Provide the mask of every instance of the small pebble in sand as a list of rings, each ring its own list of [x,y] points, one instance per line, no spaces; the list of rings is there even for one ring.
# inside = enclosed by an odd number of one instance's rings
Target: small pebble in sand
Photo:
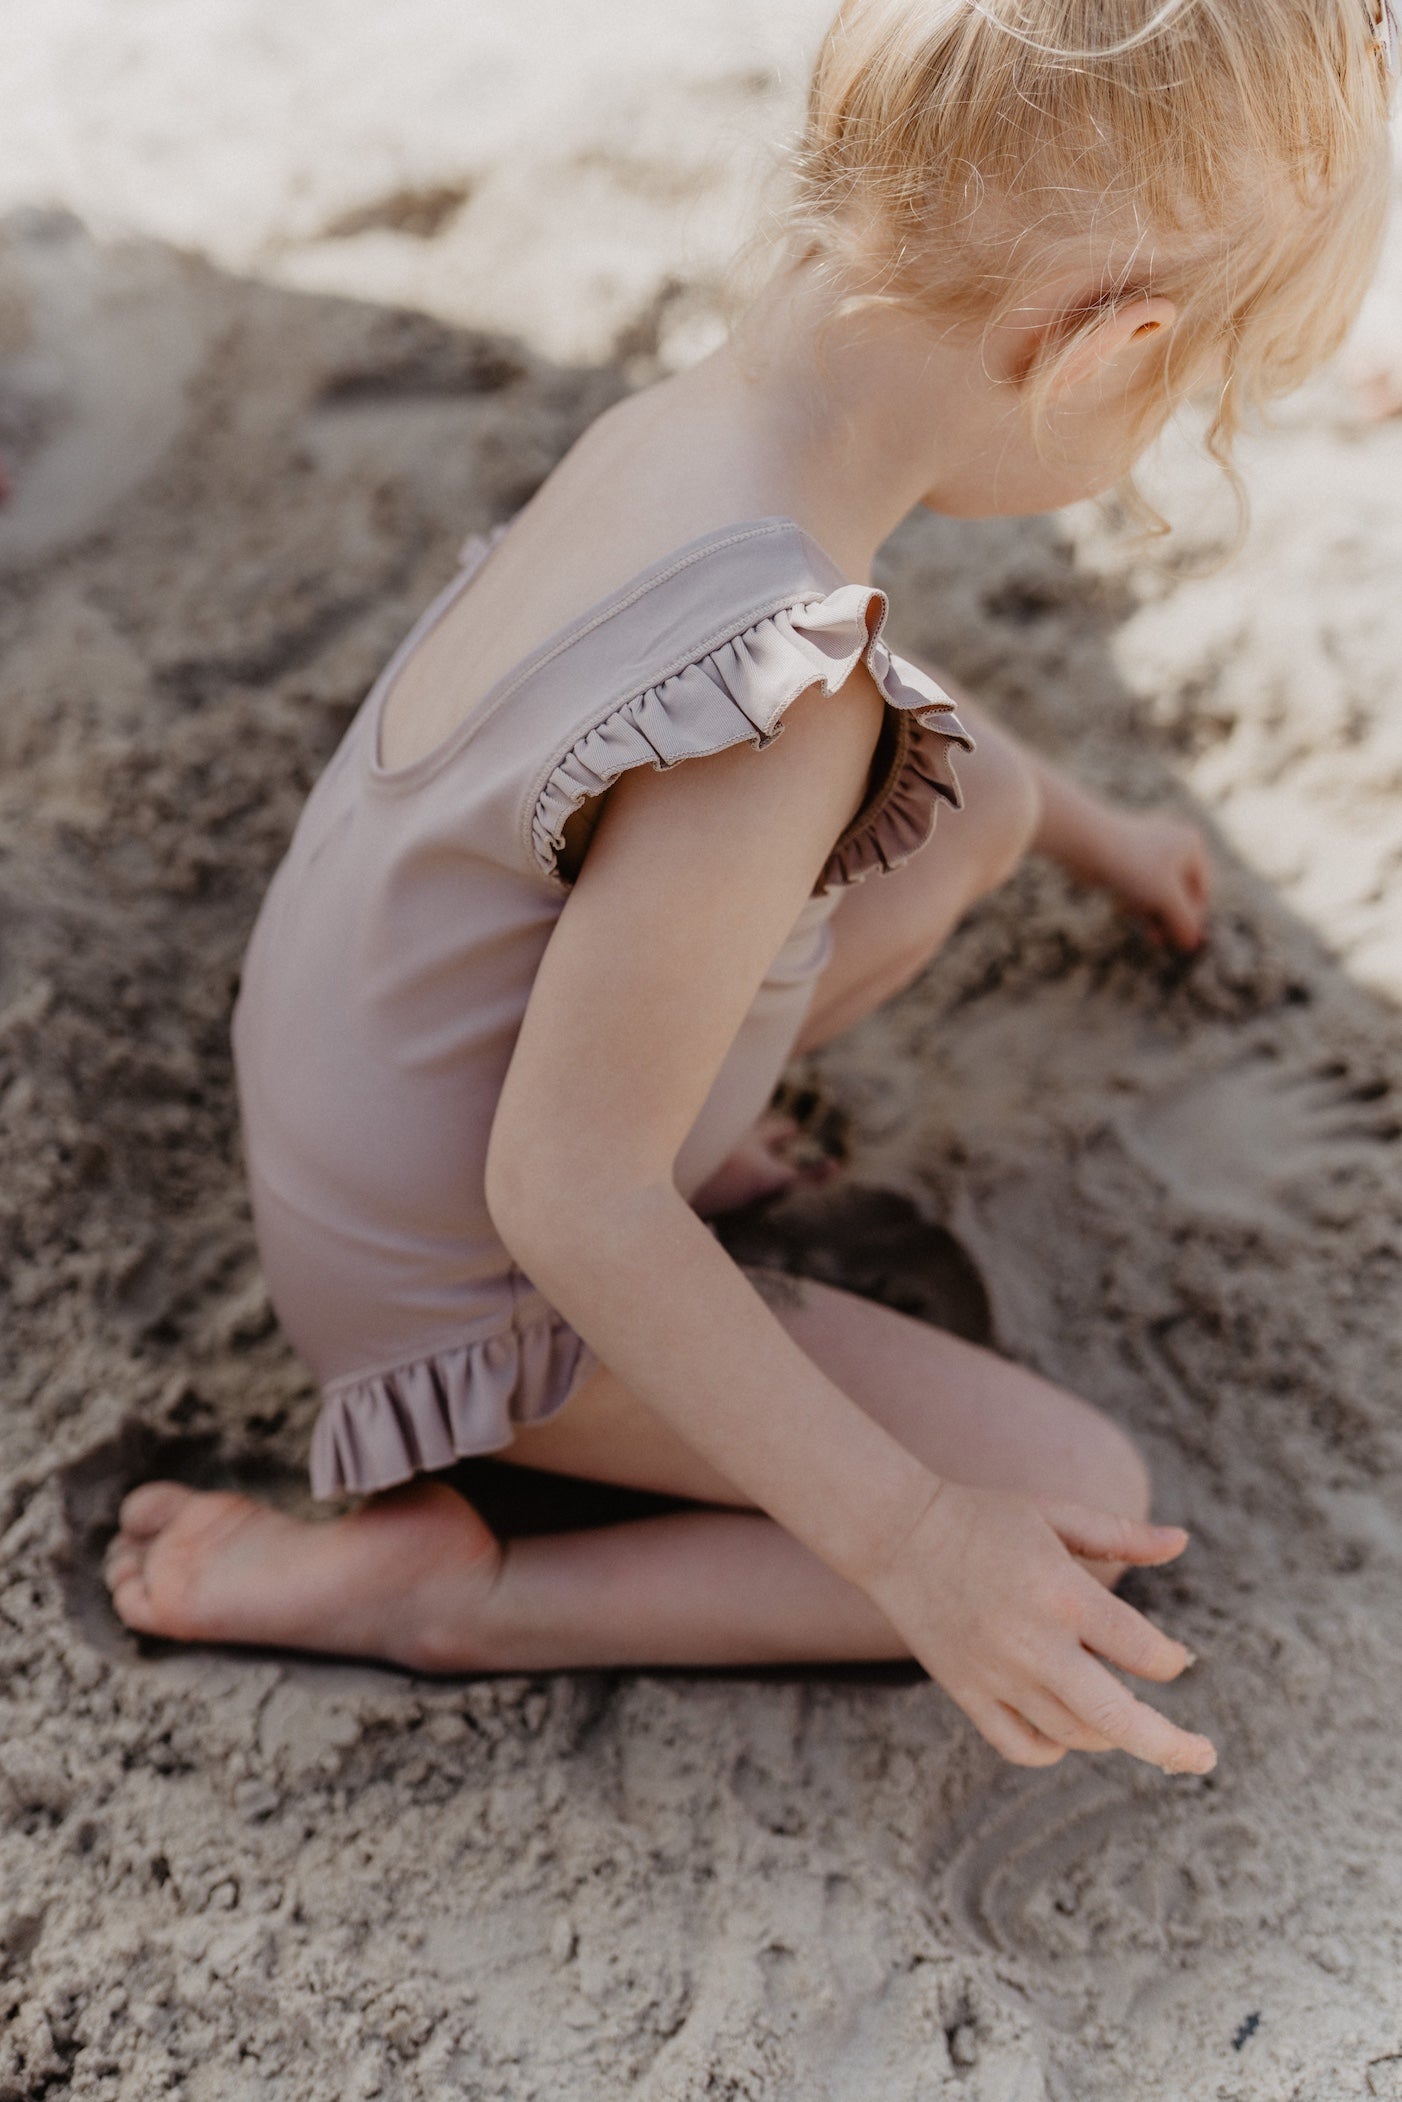
[[[947,2041],[948,2052],[952,2064],[961,2069],[968,2069],[977,2064],[979,2057],[977,2031],[973,2022],[962,2022],[948,2032]]]
[[[1259,2011],[1254,2011],[1246,2016],[1240,2025],[1232,2040],[1234,2050],[1240,2051],[1255,2033],[1259,2026],[1261,2018]]]

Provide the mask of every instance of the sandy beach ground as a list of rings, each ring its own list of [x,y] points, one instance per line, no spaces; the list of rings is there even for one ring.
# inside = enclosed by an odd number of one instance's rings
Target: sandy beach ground
[[[1220,1743],[1214,1776],[1170,1781],[1118,1757],[1011,1770],[916,1673],[616,1674],[456,1683],[308,1659],[139,1644],[111,1616],[96,1568],[121,1490],[154,1467],[303,1502],[312,1387],[273,1323],[254,1256],[233,1116],[226,1027],[243,941],[308,787],[465,531],[507,514],[603,405],[715,340],[719,273],[751,222],[768,148],[794,121],[823,0],[366,4],[366,0],[7,0],[0,163],[0,444],[14,487],[0,514],[0,1101],[5,1296],[0,1404],[0,2101],[179,2094],[203,2102],[614,2102],[1323,2102],[1402,2097],[1402,1040],[1402,420],[1363,423],[1343,377],[1326,376],[1245,449],[1256,514],[1246,552],[1216,576],[1194,573],[1226,528],[1211,480],[1181,444],[1155,470],[1180,534],[1152,563],[1098,513],[968,527],[914,517],[882,553],[896,646],[952,669],[1030,738],[1121,794],[1195,810],[1213,834],[1220,894],[1206,951],[1178,962],[1043,865],[1029,865],[907,996],[793,1075],[795,1097],[849,1156],[845,1177],[736,1230],[736,1243],[945,1320],[1095,1397],[1135,1429],[1192,1549],[1128,1591],[1202,1657],[1162,1705]],[[1395,244],[1354,358],[1402,346],[1402,261]],[[462,1480],[493,1509],[502,1471],[477,1465]]]

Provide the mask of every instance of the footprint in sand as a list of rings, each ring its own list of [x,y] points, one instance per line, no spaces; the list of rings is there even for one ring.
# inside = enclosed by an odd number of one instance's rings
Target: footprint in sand
[[[1237,1223],[1285,1229],[1313,1216],[1334,1218],[1358,1171],[1377,1164],[1380,1150],[1402,1138],[1402,1121],[1385,1081],[1360,1081],[1342,1062],[1327,1062],[1304,1071],[1282,1068],[1268,1052],[1253,1052],[1203,1079],[1189,1081],[1156,1096],[1120,1125],[1129,1152],[1188,1211]]]

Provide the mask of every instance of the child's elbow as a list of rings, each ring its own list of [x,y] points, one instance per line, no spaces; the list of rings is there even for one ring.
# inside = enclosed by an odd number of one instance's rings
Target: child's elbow
[[[671,1178],[639,1163],[625,1146],[552,1128],[533,1118],[517,1119],[499,1113],[490,1136],[485,1165],[485,1203],[492,1225],[508,1253],[534,1278],[577,1262],[584,1242],[578,1229],[581,1216],[592,1223],[586,1244],[596,1248],[635,1231],[641,1207],[652,1218],[658,1193],[679,1204]]]

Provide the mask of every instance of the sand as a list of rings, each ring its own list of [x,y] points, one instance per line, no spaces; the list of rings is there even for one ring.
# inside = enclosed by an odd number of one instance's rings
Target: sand
[[[0,525],[0,1103],[6,1284],[0,1474],[0,2098],[109,2097],[701,2102],[1324,2102],[1402,2095],[1402,1442],[1399,1413],[1402,777],[1402,422],[1362,425],[1345,381],[1327,377],[1246,450],[1257,514],[1246,552],[1216,577],[1192,573],[1225,526],[1189,447],[1169,448],[1155,473],[1183,529],[1160,563],[1096,513],[968,527],[915,517],[882,553],[897,644],[962,676],[1032,740],[1127,797],[1194,810],[1212,832],[1220,892],[1204,954],[1179,962],[1044,865],[1029,864],[909,994],[790,1076],[817,1138],[848,1153],[843,1179],[735,1228],[732,1241],[990,1339],[1118,1413],[1153,1457],[1161,1512],[1193,1528],[1184,1560],[1127,1588],[1202,1657],[1162,1705],[1219,1741],[1215,1775],[1171,1781],[1118,1757],[1014,1771],[912,1670],[430,1681],[368,1666],[136,1642],[111,1616],[96,1569],[122,1488],[157,1467],[303,1503],[312,1386],[273,1323],[253,1251],[230,1089],[227,1019],[246,931],[309,785],[462,534],[518,505],[600,406],[715,340],[717,277],[751,210],[766,144],[791,122],[822,5],[535,8],[367,5],[10,0],[12,109],[0,155],[0,443],[16,481]],[[1395,256],[1353,354],[1375,358],[1402,297]],[[463,1485],[501,1505],[500,1470],[476,1467]]]

